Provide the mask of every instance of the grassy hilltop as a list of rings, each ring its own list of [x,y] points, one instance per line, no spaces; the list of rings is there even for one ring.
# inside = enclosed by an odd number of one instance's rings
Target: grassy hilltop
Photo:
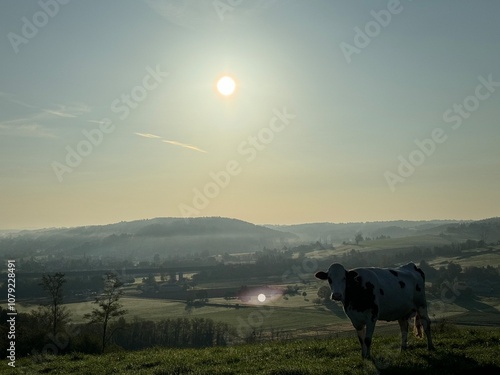
[[[429,353],[425,347],[424,341],[411,339],[411,349],[401,354],[399,350],[400,338],[395,335],[375,335],[373,346],[373,361],[361,360],[359,344],[353,332],[353,337],[285,342],[274,342],[202,349],[181,349],[157,348],[133,352],[117,352],[99,356],[75,354],[63,356],[19,360],[13,372],[4,362],[1,373],[28,374],[146,374],[162,375],[187,374],[197,375],[234,374],[304,375],[339,374],[427,374],[452,375],[462,374],[491,373],[500,371],[500,329],[480,329],[458,328],[451,326],[444,327],[437,324],[434,331],[436,351]]]

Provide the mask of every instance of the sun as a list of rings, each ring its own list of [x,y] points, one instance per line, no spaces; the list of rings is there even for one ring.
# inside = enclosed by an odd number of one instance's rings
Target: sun
[[[228,76],[222,76],[217,82],[217,89],[219,93],[225,96],[229,96],[234,93],[236,86],[234,79]]]
[[[266,301],[266,297],[265,295],[261,293],[261,294],[258,295],[257,298],[260,303],[261,301],[261,303]]]

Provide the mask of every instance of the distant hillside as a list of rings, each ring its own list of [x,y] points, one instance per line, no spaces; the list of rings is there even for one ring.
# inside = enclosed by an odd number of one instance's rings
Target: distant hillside
[[[460,222],[452,220],[434,220],[432,221],[398,221],[376,222],[342,223],[318,223],[291,225],[267,225],[270,228],[295,234],[305,241],[317,241],[338,244],[347,241],[354,241],[356,234],[360,233],[365,237],[369,237],[374,238],[382,236],[388,236],[395,238],[418,235],[421,231],[425,231],[437,227],[445,227],[450,224],[456,224]]]
[[[260,226],[234,219],[212,217],[210,218],[197,218],[186,220],[179,218],[160,218],[119,223],[107,225],[23,231],[0,238],[0,255],[5,256],[20,257],[36,255],[40,256],[45,255],[73,257],[91,256],[108,257],[106,256],[143,260],[150,260],[156,253],[161,256],[178,255],[189,253],[207,252],[211,254],[246,252],[260,250],[264,247],[280,247],[298,239],[296,235]]]
[[[421,234],[428,234],[454,236],[459,237],[465,240],[466,239],[482,240],[488,243],[494,243],[500,240],[500,218],[490,218],[482,220],[470,222],[465,222],[443,225],[441,225],[421,231]]]
[[[281,248],[285,246],[315,242],[338,245],[345,241],[353,243],[357,234],[361,233],[363,237],[372,239],[389,237],[393,240],[409,238],[405,245],[412,246],[412,238],[417,238],[421,242],[438,238],[451,242],[462,242],[468,239],[481,240],[490,243],[500,241],[500,218],[496,218],[467,222],[448,220],[420,221],[401,221],[354,223],[317,223],[293,225],[275,225],[261,226],[235,219],[216,217],[186,219],[179,218],[159,218],[111,224],[70,228],[56,228],[3,233],[0,239],[0,257],[12,257],[51,256],[56,257],[81,258],[85,255],[100,258],[111,257],[119,259],[147,260],[151,261],[155,254],[165,257],[201,253],[213,255],[227,253],[253,252],[265,248]]]

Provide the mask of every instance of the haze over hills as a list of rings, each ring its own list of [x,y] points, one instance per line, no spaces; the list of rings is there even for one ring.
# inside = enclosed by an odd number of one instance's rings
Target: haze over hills
[[[364,236],[372,237],[387,236],[396,238],[416,235],[420,232],[438,227],[459,223],[459,221],[455,220],[409,221],[400,220],[396,221],[364,222],[346,223],[314,223],[291,225],[268,225],[269,228],[280,230],[296,234],[303,240],[312,241],[324,241],[336,243],[352,240],[359,232]]]
[[[236,219],[213,217],[209,218],[195,218],[187,220],[180,218],[158,218],[105,225],[68,228],[44,229],[6,234],[0,240],[0,254],[18,257],[37,255],[51,255],[73,257],[91,256],[96,257],[111,257],[127,259],[150,259],[156,254],[163,256],[171,256],[207,251],[211,254],[230,252],[236,253],[260,250],[264,247],[280,247],[298,239],[297,235],[256,225]]]
[[[360,233],[365,238],[409,238],[409,245],[412,237],[437,236],[446,238],[451,242],[458,242],[468,239],[496,242],[500,240],[500,217],[470,222],[450,220],[372,222],[360,223],[314,223],[294,225],[270,225],[262,226],[235,219],[216,217],[205,217],[186,220],[181,218],[159,218],[103,225],[68,228],[56,228],[33,230],[26,230],[15,233],[4,233],[0,235],[0,255],[6,257],[59,256],[79,258],[86,256],[95,257],[109,257],[124,259],[150,260],[156,253],[163,257],[205,252],[212,255],[227,253],[239,253],[259,251],[265,248],[278,248],[303,243],[318,242],[335,245],[345,242],[354,242],[355,236]]]

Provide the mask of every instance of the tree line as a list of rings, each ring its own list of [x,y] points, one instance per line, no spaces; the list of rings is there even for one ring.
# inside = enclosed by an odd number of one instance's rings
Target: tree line
[[[120,301],[122,294],[121,286],[123,285],[116,274],[110,273],[104,277],[102,289],[92,302],[95,306],[90,313],[83,315],[88,324],[72,324],[70,312],[63,303],[63,289],[66,283],[65,274],[59,273],[43,275],[39,285],[46,292],[47,302],[30,313],[18,313],[16,317],[16,353],[19,357],[30,356],[34,358],[47,354],[64,354],[74,352],[94,354],[104,353],[108,348],[133,350],[156,346],[195,347],[226,345],[233,331],[228,324],[216,322],[210,319],[194,318],[165,319],[159,322],[135,319],[131,322],[126,322],[123,316],[127,313]],[[8,311],[0,307],[0,334],[6,337],[8,329]],[[6,352],[8,343],[4,340],[0,340],[0,351]]]

